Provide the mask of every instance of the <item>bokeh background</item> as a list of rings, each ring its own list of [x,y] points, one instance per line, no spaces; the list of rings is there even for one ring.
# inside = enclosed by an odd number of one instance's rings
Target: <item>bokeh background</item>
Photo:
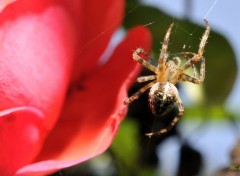
[[[201,36],[205,29],[205,25],[203,21],[205,18],[209,21],[211,28],[211,33],[205,51],[204,55],[206,59],[206,79],[203,85],[194,85],[190,83],[181,83],[177,85],[185,107],[185,112],[184,116],[178,124],[167,134],[151,138],[147,138],[144,134],[148,132],[162,128],[174,117],[174,112],[170,112],[165,116],[160,119],[156,119],[151,113],[148,107],[148,92],[144,93],[141,97],[130,105],[128,115],[121,125],[121,127],[111,147],[103,154],[80,165],[65,169],[54,174],[54,176],[86,175],[93,176],[113,176],[117,175],[124,176],[132,175],[147,176],[186,176],[199,175],[208,176],[235,175],[240,174],[240,171],[234,170],[235,166],[240,164],[240,145],[239,141],[240,127],[239,123],[240,109],[240,77],[238,69],[240,65],[240,23],[239,25],[240,14],[239,10],[240,2],[236,0],[229,1],[215,0],[204,1],[198,0],[170,0],[166,1],[162,0],[127,0],[125,15],[123,26],[114,36],[110,47],[120,40],[126,30],[134,26],[140,25],[144,25],[149,28],[153,36],[153,46],[151,63],[156,63],[163,38],[169,25],[173,22],[175,24],[172,32],[169,47],[170,57],[179,56],[179,52],[186,51],[197,52]],[[129,92],[129,96],[144,85],[135,83]],[[143,69],[141,75],[151,74],[148,70]]]

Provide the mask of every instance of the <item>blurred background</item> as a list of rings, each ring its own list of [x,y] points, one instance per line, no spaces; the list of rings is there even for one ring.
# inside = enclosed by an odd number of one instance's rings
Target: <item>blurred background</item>
[[[147,176],[191,176],[195,175],[206,176],[240,175],[240,142],[239,138],[240,130],[240,77],[238,69],[240,65],[240,23],[239,25],[240,14],[239,10],[240,2],[236,0],[229,1],[215,0],[202,1],[200,0],[170,0],[166,1],[162,0],[127,0],[123,28],[117,32],[113,40],[116,44],[120,36],[124,35],[124,31],[134,26],[140,25],[144,25],[149,28],[153,36],[153,49],[151,62],[156,63],[163,38],[169,25],[174,21],[174,27],[172,31],[169,47],[170,57],[179,56],[179,53],[185,51],[197,52],[201,36],[204,32],[205,26],[203,19],[207,19],[211,27],[210,37],[206,46],[204,55],[206,59],[206,78],[203,85],[196,85],[189,83],[181,83],[177,85],[182,100],[185,107],[185,112],[184,116],[176,126],[167,134],[151,138],[147,138],[144,134],[153,130],[157,130],[162,128],[168,124],[174,116],[174,112],[170,112],[162,118],[156,119],[149,110],[148,101],[148,92],[146,92],[137,100],[130,105],[128,115],[121,125],[120,130],[115,139],[111,147],[103,154],[78,166],[71,167],[54,174],[54,176],[86,175],[93,176],[128,176],[132,175]],[[128,93],[131,95],[144,85],[136,83]],[[146,75],[150,74],[148,70],[143,69],[141,74]]]

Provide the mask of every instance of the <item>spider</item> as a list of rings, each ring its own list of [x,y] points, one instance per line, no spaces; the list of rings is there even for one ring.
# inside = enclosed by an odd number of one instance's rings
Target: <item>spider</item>
[[[162,114],[167,111],[170,107],[177,106],[178,108],[178,114],[171,122],[166,128],[160,130],[155,132],[147,133],[146,136],[150,137],[154,135],[159,135],[168,132],[179,120],[183,116],[184,112],[184,108],[181,100],[179,96],[178,91],[175,85],[178,82],[185,81],[194,83],[199,84],[203,82],[205,77],[205,59],[203,56],[204,48],[207,42],[209,35],[210,31],[210,27],[207,20],[204,19],[206,25],[206,29],[201,39],[199,47],[197,54],[192,52],[181,52],[181,55],[187,60],[185,64],[181,64],[181,60],[179,57],[175,57],[171,60],[168,60],[169,56],[168,49],[168,44],[170,36],[171,30],[174,24],[172,23],[168,29],[164,38],[161,50],[157,67],[151,64],[147,61],[141,56],[142,54],[147,56],[147,53],[141,48],[137,48],[133,53],[133,60],[137,62],[145,67],[155,73],[155,75],[143,76],[138,78],[136,82],[143,83],[141,82],[152,81],[146,85],[124,101],[124,104],[129,104],[138,98],[145,91],[150,88],[149,95],[149,102],[150,108],[153,114],[158,116]],[[190,67],[194,68],[193,69],[193,77],[188,75],[183,72]],[[199,77],[195,64],[199,61],[201,62],[200,69],[200,75]]]

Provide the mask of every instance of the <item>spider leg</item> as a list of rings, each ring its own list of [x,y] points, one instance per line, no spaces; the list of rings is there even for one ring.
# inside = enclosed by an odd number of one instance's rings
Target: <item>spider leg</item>
[[[138,99],[139,96],[144,92],[151,87],[153,87],[151,86],[157,82],[156,80],[155,80],[151,82],[146,85],[139,90],[130,97],[125,100],[124,103],[125,105],[129,104],[135,100]]]
[[[155,132],[148,133],[144,134],[150,138],[155,135],[159,135],[165,133],[166,133],[171,130],[174,125],[175,127],[175,125],[180,119],[183,115],[184,113],[184,106],[183,108],[182,104],[180,99],[178,105],[179,112],[178,114],[166,128],[160,130]]]
[[[190,59],[181,67],[180,67],[179,71],[180,69],[180,73],[181,73],[185,70],[197,63],[197,62],[203,57],[197,54],[193,54],[195,55]]]
[[[199,47],[198,54],[190,53],[193,54],[193,57],[186,62],[180,69],[180,72],[182,72],[190,67],[194,64],[198,62],[202,57],[204,50],[204,48],[207,42],[207,40],[209,36],[210,31],[210,27],[207,20],[204,20],[206,24],[206,29],[204,33],[200,42]],[[184,53],[188,53],[190,52],[186,52]]]
[[[163,41],[162,47],[159,58],[158,68],[159,72],[163,72],[165,69],[165,64],[169,55],[168,56],[167,48],[168,50],[168,45],[171,32],[171,30],[174,24],[172,23],[168,29]]]
[[[133,59],[145,67],[157,74],[157,67],[154,66],[145,60],[140,56],[139,55],[140,53],[144,53],[142,54],[147,55],[145,51],[141,48],[137,48],[133,53]]]
[[[208,37],[210,32],[210,27],[207,20],[205,18],[204,20],[206,24],[206,29],[203,35],[199,46],[198,55],[201,56],[202,56],[203,52],[204,52],[204,48],[207,42]]]
[[[180,76],[179,81],[186,81],[191,82],[197,84],[199,84],[203,82],[203,80],[192,77],[184,73],[183,72]]]
[[[187,56],[189,55],[193,55],[194,57],[195,53],[189,52],[183,52],[181,53],[186,60],[192,59]],[[196,66],[194,63],[192,66],[194,74],[195,79],[197,76],[198,78],[198,73],[196,67]]]
[[[141,83],[144,82],[153,80],[157,78],[157,75],[150,75],[148,76],[142,76],[137,78],[137,82]]]
[[[184,73],[181,73],[178,79],[180,81],[186,81],[191,82],[197,84],[199,84],[203,82],[205,78],[205,59],[203,56],[201,59],[200,77],[198,77],[200,78],[192,77]]]
[[[193,55],[191,56],[197,55],[195,53],[191,52],[181,52],[181,54],[185,57],[189,56],[187,55]]]
[[[181,65],[181,59],[178,57],[174,57],[173,60],[174,61],[176,62],[176,66],[178,69]]]

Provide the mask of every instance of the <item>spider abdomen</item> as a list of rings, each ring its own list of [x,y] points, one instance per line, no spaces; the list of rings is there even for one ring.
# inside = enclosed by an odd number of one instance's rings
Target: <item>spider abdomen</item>
[[[156,115],[160,115],[167,111],[169,108],[173,107],[175,103],[177,103],[178,92],[175,86],[172,84],[168,82],[158,82],[154,84],[150,90],[149,95],[149,103],[151,111]]]

